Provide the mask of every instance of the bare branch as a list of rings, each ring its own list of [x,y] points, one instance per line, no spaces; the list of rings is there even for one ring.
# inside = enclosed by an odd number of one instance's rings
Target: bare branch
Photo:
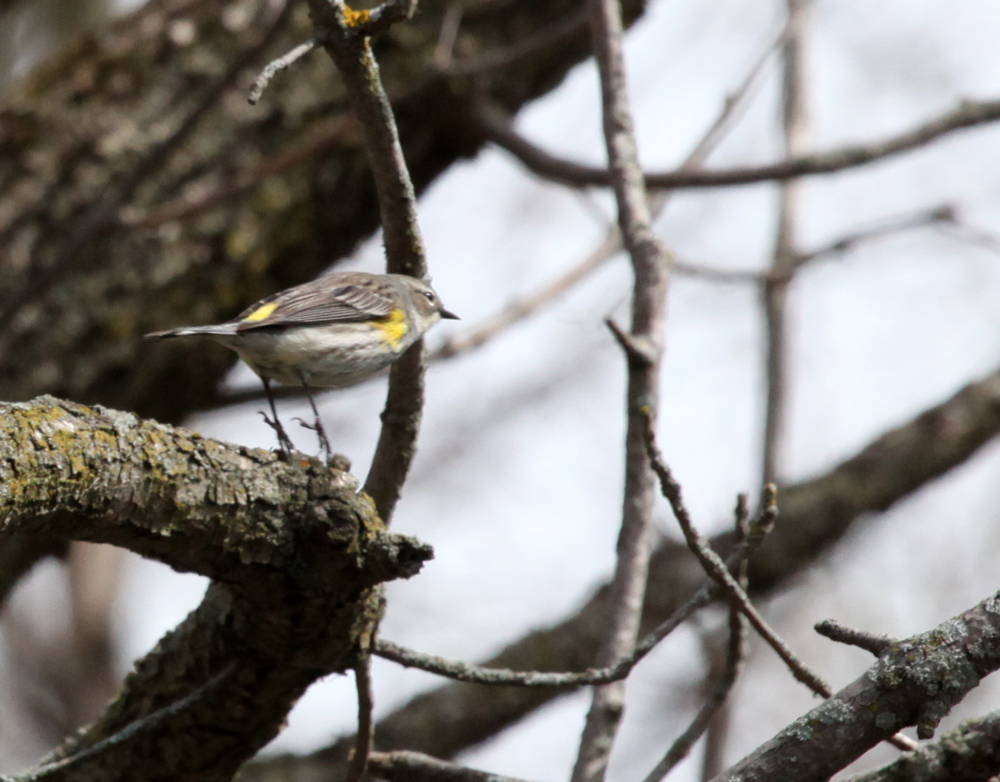
[[[318,44],[317,39],[312,39],[295,47],[284,55],[270,62],[261,72],[255,80],[248,94],[248,102],[252,105],[256,105],[274,76],[281,71],[288,68],[304,56],[311,52]]]
[[[373,715],[374,701],[372,687],[370,654],[364,653],[354,668],[358,701],[358,731],[355,738],[354,752],[344,782],[358,782],[364,779],[368,770],[370,757],[373,749],[374,737]]]
[[[816,632],[834,641],[858,647],[870,652],[877,657],[886,653],[897,640],[885,635],[879,636],[843,626],[834,620],[829,619],[817,623],[814,628]]]
[[[645,416],[655,417],[659,394],[659,368],[663,349],[669,267],[672,257],[655,235],[637,152],[622,48],[623,24],[619,0],[589,0],[591,38],[600,76],[603,125],[611,182],[617,203],[619,228],[632,264],[634,278],[630,342],[642,345],[645,361],[628,360],[627,422],[623,514],[617,549],[616,567],[611,583],[611,606],[606,634],[597,654],[597,665],[604,667],[632,651],[639,631],[652,543],[652,522],[655,488],[643,439]],[[596,687],[571,779],[575,782],[602,782],[610,752],[623,710],[624,684],[619,682]]]
[[[661,173],[650,173],[645,176],[646,185],[652,189],[687,189],[751,184],[764,181],[781,181],[814,175],[825,174],[852,168],[919,148],[941,137],[956,131],[994,122],[1000,119],[1000,101],[963,101],[956,108],[911,129],[885,139],[797,157],[766,165],[714,170],[678,170]],[[515,132],[506,117],[495,112],[479,111],[477,117],[486,138],[506,150],[537,175],[572,187],[611,186],[607,170],[560,159],[543,150]]]
[[[371,757],[371,770],[381,778],[393,782],[524,782],[518,779],[456,765],[419,752],[400,750],[392,752],[383,752],[373,753]]]
[[[1000,711],[995,711],[982,718],[964,721],[959,727],[943,736],[936,742],[922,744],[914,751],[883,767],[848,778],[844,782],[958,782],[982,782],[995,779],[1000,772]]]
[[[1000,592],[930,631],[897,643],[858,679],[778,733],[742,761],[715,778],[717,782],[763,782],[778,779],[788,782],[802,782],[827,779],[873,746],[906,726],[917,725],[920,738],[930,738],[938,722],[985,676],[1000,667]]]
[[[416,7],[416,0],[392,0],[370,11],[354,12],[343,1],[308,0],[319,37],[340,72],[352,106],[360,122],[379,201],[388,272],[426,278],[428,274],[423,243],[417,219],[415,192],[404,158],[392,109],[381,82],[377,63],[373,56],[368,36],[412,15]],[[392,366],[386,404],[382,416],[382,430],[363,490],[373,499],[383,521],[390,521],[415,453],[423,402],[424,376],[423,341],[419,340]]]
[[[413,651],[383,639],[377,639],[373,647],[373,653],[407,667],[413,667],[463,682],[484,685],[561,688],[610,683],[623,680],[631,671],[653,648],[697,611],[714,601],[719,593],[710,579],[703,582],[693,596],[660,623],[637,643],[632,652],[609,667],[578,672],[516,671],[510,669],[478,666]],[[732,551],[726,561],[726,567],[744,570],[749,558],[773,527],[778,511],[772,494],[768,494],[762,503],[761,513],[750,526],[751,532]]]
[[[745,653],[746,639],[746,619],[737,606],[730,605],[728,620],[728,641],[724,666],[721,674],[711,687],[704,703],[689,726],[675,741],[661,760],[647,776],[644,782],[658,782],[689,754],[694,745],[713,723],[726,702],[729,693],[737,680]],[[746,495],[740,494],[736,508],[736,533],[740,542],[746,541],[749,531]],[[747,569],[745,560],[738,565],[738,583],[745,592],[747,586]],[[709,665],[710,673],[717,666]]]
[[[653,469],[659,479],[662,494],[667,499],[680,526],[688,546],[698,559],[705,571],[721,588],[729,601],[743,612],[757,631],[785,663],[795,678],[823,697],[829,697],[832,693],[832,688],[795,656],[787,645],[767,623],[750,602],[748,597],[719,556],[694,527],[682,498],[680,486],[674,479],[657,448],[652,420],[646,431],[646,441]],[[777,494],[773,484],[769,489]]]

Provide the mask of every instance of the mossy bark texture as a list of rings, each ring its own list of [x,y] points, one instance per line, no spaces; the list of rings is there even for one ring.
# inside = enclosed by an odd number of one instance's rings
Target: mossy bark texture
[[[227,445],[128,414],[41,397],[29,403],[0,405],[0,534],[113,543],[213,580],[202,604],[134,668],[122,692],[98,722],[57,750],[37,778],[124,780],[223,780],[277,733],[291,706],[314,679],[351,668],[382,606],[378,583],[414,574],[431,554],[428,547],[386,531],[352,476],[303,457],[286,463],[270,452]]]

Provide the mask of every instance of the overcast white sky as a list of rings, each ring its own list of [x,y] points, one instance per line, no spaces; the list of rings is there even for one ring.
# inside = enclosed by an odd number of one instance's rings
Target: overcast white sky
[[[432,369],[418,459],[394,525],[435,545],[436,557],[416,579],[391,585],[383,636],[429,652],[476,661],[532,628],[563,618],[609,575],[618,527],[622,472],[624,364],[602,323],[609,314],[625,319],[630,281],[628,264],[619,257],[546,311],[466,357]],[[1000,364],[1000,254],[926,228],[882,241],[804,271],[792,287],[790,412],[780,471],[791,481],[821,472],[880,433]],[[857,531],[829,560],[766,608],[791,645],[838,687],[868,666],[866,656],[816,637],[811,624],[827,616],[877,632],[905,635],[928,628],[995,591],[999,448],[989,447],[969,464]],[[994,0],[816,0],[807,26],[812,141],[820,149],[900,131],[970,98],[1000,97],[1000,12]],[[420,213],[437,290],[462,323],[444,322],[429,341],[457,332],[577,263],[599,240],[614,211],[607,194],[582,195],[534,180],[504,153],[490,150],[448,171],[421,200]],[[761,318],[755,289],[676,277],[672,284],[660,438],[697,521],[708,532],[728,524],[736,493],[757,490],[762,394]],[[784,2],[752,0],[656,0],[628,38],[628,61],[642,157],[651,169],[677,165],[781,24]],[[997,127],[957,134],[922,151],[852,172],[810,180],[804,191],[801,236],[806,249],[889,218],[948,202],[971,224],[1000,235]],[[731,269],[763,269],[773,241],[775,189],[763,186],[679,195],[657,227],[681,258]],[[615,782],[642,778],[689,717],[701,670],[696,634],[682,631],[642,664],[630,682],[628,709],[610,772]],[[462,760],[470,765],[544,782],[568,778],[589,696],[566,697]],[[146,650],[200,599],[203,582],[135,559],[128,566],[119,625],[126,661]],[[556,153],[603,162],[595,68],[584,64],[558,90],[519,116],[518,129]],[[736,760],[816,702],[759,648],[738,691],[730,757]],[[355,715],[353,685],[340,677],[317,684],[300,703],[273,749],[308,750],[351,728]],[[374,446],[385,382],[325,396],[322,409],[335,448],[349,456],[363,475]],[[778,151],[774,67],[751,112],[710,161],[712,166],[773,159]],[[270,448],[273,436],[251,406],[190,422],[205,435]],[[379,662],[375,671],[378,712],[384,714],[436,680]],[[373,239],[349,265],[379,271],[381,247]],[[988,687],[967,703],[973,714],[997,707],[997,689]],[[316,450],[309,432],[294,433],[303,450]],[[675,534],[665,506],[658,510],[663,531]],[[305,410],[285,402],[284,420]],[[673,777],[694,780],[694,763]],[[252,382],[244,367],[232,382]]]

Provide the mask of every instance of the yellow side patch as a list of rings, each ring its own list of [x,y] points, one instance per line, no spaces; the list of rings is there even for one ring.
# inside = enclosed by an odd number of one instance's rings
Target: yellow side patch
[[[355,10],[344,4],[344,20],[349,27],[358,27],[371,21],[371,12],[368,10]]]
[[[278,306],[278,303],[271,303],[265,304],[255,310],[250,314],[244,318],[242,322],[258,322],[263,320],[270,316]]]
[[[386,340],[394,349],[399,347],[401,342],[408,332],[408,327],[406,321],[406,315],[403,309],[396,308],[388,317],[378,320],[369,321],[368,324],[381,330],[383,335]]]

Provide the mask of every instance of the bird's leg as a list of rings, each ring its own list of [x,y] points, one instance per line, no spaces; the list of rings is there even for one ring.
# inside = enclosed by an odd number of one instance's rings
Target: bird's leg
[[[300,423],[306,428],[316,432],[321,449],[328,464],[332,456],[332,448],[325,432],[311,388],[305,379],[304,375],[300,373],[299,377],[303,388],[306,392],[314,415],[314,424],[308,424],[300,420]]]
[[[269,418],[262,410],[261,414],[264,420],[274,431],[278,439],[280,449],[285,458],[289,458],[294,447],[289,437],[285,431],[279,420],[273,395],[270,386],[270,380],[262,377],[262,381],[273,419]]]

